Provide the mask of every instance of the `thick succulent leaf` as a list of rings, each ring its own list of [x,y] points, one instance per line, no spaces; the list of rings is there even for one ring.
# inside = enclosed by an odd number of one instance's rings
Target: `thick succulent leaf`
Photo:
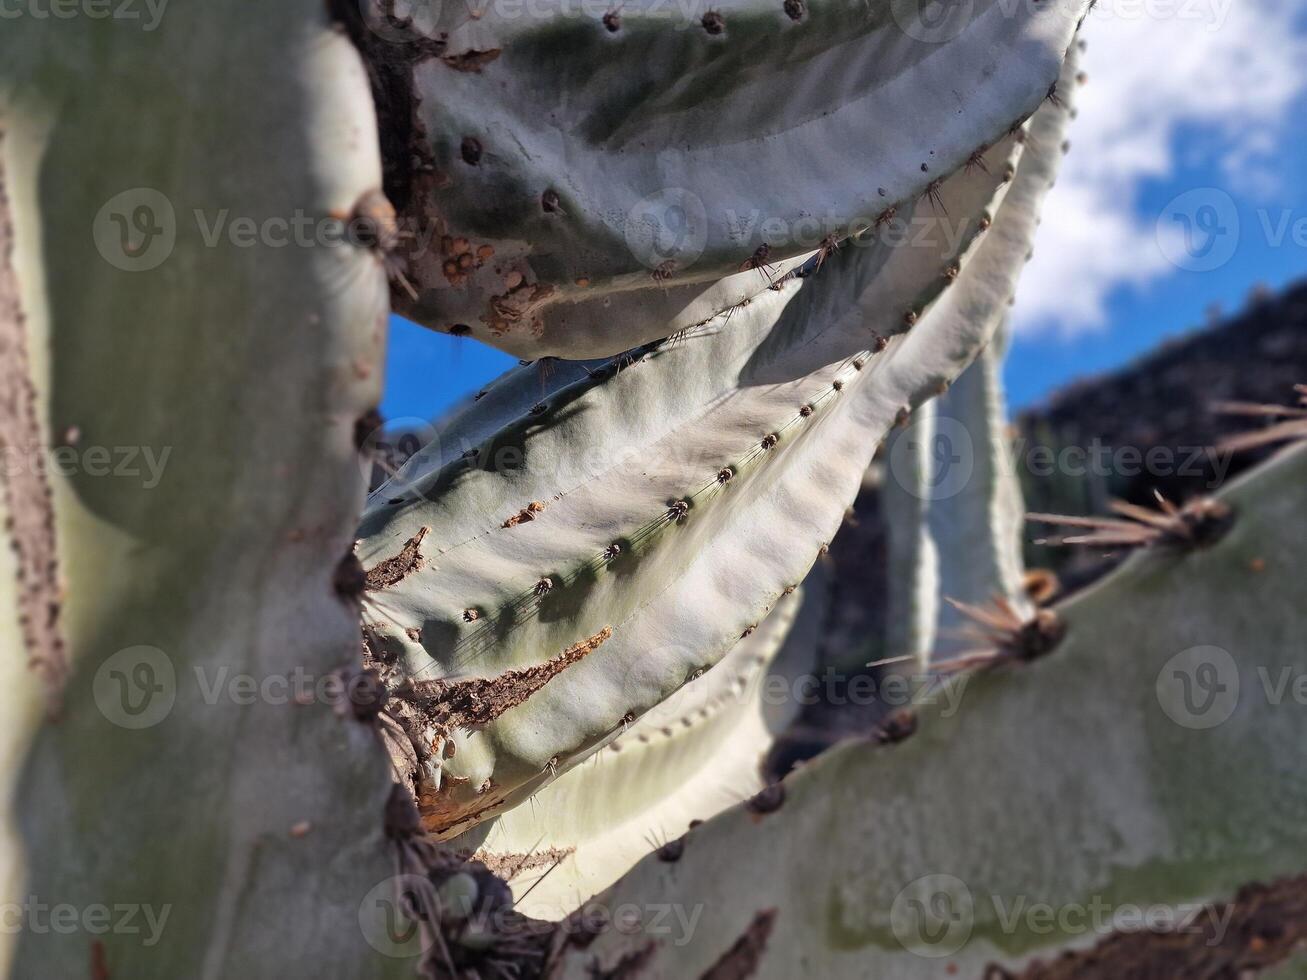
[[[1243,892],[1230,913],[1241,921],[1216,944],[1202,914],[1193,928],[1153,942],[1154,968],[1132,972],[1118,956],[1137,947],[1124,940],[1098,949],[1095,972],[1052,969],[1052,957],[1103,940],[1115,917],[1150,909],[1156,921],[1181,923],[1203,903],[1233,899],[1241,888],[1302,874],[1307,846],[1307,717],[1292,697],[1275,699],[1276,684],[1303,671],[1299,576],[1307,494],[1307,448],[1284,453],[1221,495],[1237,515],[1225,538],[1199,551],[1150,550],[1059,609],[1068,630],[1061,646],[1039,662],[952,680],[964,686],[958,711],[923,708],[918,735],[888,750],[848,743],[804,767],[786,781],[780,806],[734,808],[688,833],[675,865],[648,858],[592,904],[587,916],[637,903],[644,930],[606,930],[591,943],[562,946],[559,976],[591,976],[639,953],[643,976],[981,977],[992,962],[1017,973],[1037,957],[1048,965],[1038,976],[1227,976],[1288,954],[1301,923],[1302,877]],[[652,911],[668,907],[695,923],[691,934],[651,929]],[[1256,914],[1256,903],[1287,892],[1288,903]],[[744,960],[753,967],[748,974],[709,971]]]
[[[316,0],[290,0],[252,9],[219,4],[171,5],[152,31],[115,18],[6,18],[0,39],[0,346],[3,444],[25,454],[15,480],[6,468],[0,631],[6,665],[4,763],[24,770],[14,799],[22,852],[0,862],[10,899],[109,914],[122,928],[30,928],[15,936],[14,977],[380,977],[390,968],[359,925],[383,925],[364,897],[394,870],[382,827],[390,773],[374,731],[323,702],[294,703],[297,675],[312,694],[331,672],[358,663],[357,605],[333,588],[333,573],[349,549],[365,486],[354,443],[357,421],[377,399],[387,287],[380,257],[353,244],[283,247],[247,229],[205,240],[224,209],[227,222],[307,219],[336,230],[382,180],[366,74],[357,53]],[[50,691],[51,713],[33,711],[24,664],[29,657]],[[19,637],[10,622],[42,603]]]
[[[0,866],[0,902],[23,900],[26,863],[14,813],[18,774],[33,735],[51,707],[49,697],[56,695],[65,672],[59,638],[40,628],[56,586],[46,568],[52,556],[47,500],[48,482],[41,455],[34,450],[46,441],[38,412],[29,344],[20,302],[13,211],[10,202],[13,191],[4,166],[5,132],[0,126],[0,454],[0,527],[7,529],[0,551],[0,649],[9,673],[0,698]],[[0,934],[0,974],[10,976],[15,943],[12,930]]]
[[[959,374],[985,343],[1011,293],[1060,149],[1066,102],[1048,101],[1024,148],[1013,134],[998,140],[981,165],[961,170],[915,206],[921,215],[946,215],[962,233],[952,246],[942,232],[927,244],[853,243],[751,303],[679,340],[651,346],[575,380],[576,365],[559,365],[549,378],[536,367],[503,378],[369,502],[359,553],[376,586],[366,596],[365,623],[375,655],[420,678],[488,677],[532,667],[611,627],[611,639],[530,697],[470,732],[454,733],[454,758],[444,761],[441,787],[419,786],[429,828],[451,834],[525,796],[589,753],[629,716],[638,716],[725,654],[808,570],[855,495],[875,445],[897,418]]]
[[[796,714],[791,677],[812,667],[795,661],[808,650],[789,650],[785,642],[802,600],[798,592],[775,608],[753,634],[737,644],[719,663],[632,723],[586,761],[572,768],[528,801],[451,843],[470,849],[494,868],[517,872],[509,881],[520,898],[518,909],[536,919],[561,919],[585,900],[610,885],[653,848],[679,837],[692,822],[705,820],[763,789],[761,764],[775,736]]]
[[[896,429],[885,442],[883,476],[880,485],[880,509],[886,529],[887,616],[882,660],[897,662],[905,658],[919,659],[935,645],[939,612],[940,554],[929,520],[932,482],[936,469],[933,453],[935,448],[938,398],[934,398],[917,407],[904,428]],[[962,376],[974,370],[974,363]]]
[[[1025,614],[1031,609],[1024,591],[1021,540],[1025,525],[1023,503],[1007,434],[1007,414],[1001,379],[1004,330],[999,328],[983,352],[945,393],[916,409],[907,426],[887,441],[881,499],[890,561],[886,658],[912,657],[923,663],[974,647],[968,620],[953,602],[985,606],[998,596]]]
[[[746,268],[762,249],[777,276],[832,234],[841,239],[894,205],[904,214],[927,187],[1036,108],[1053,82],[1081,11],[1076,4],[1008,4],[993,0],[957,5],[945,16],[912,0],[875,5],[859,0],[728,0],[710,12],[649,0],[614,5],[606,27],[602,11],[563,3],[488,6],[472,18],[462,5],[413,0],[396,12],[413,18],[404,30],[377,10],[368,19],[374,60],[403,78],[410,95],[395,112],[411,113],[413,171],[391,181],[412,234],[405,273],[413,288],[394,291],[399,311],[432,328],[466,333],[523,357],[602,358],[683,329],[761,291],[759,272]],[[442,56],[413,60],[410,51],[430,51],[430,39],[444,36]],[[713,16],[725,26],[710,34]]]
[[[7,903],[23,899],[26,867],[18,828],[13,820],[16,783],[32,734],[38,727],[47,707],[44,691],[36,672],[27,668],[26,650],[16,616],[10,613],[18,608],[17,574],[18,562],[12,549],[0,548],[0,609],[5,612],[0,618],[0,648],[10,669],[8,679],[0,696],[0,716],[5,722],[0,728],[0,805],[4,818],[0,826],[0,894]],[[14,947],[7,933],[0,942],[0,975],[10,976]],[[0,521],[9,516],[4,498],[0,496]]]
[[[985,605],[998,596],[1026,614],[1031,608],[1023,587],[1022,539],[1025,532],[1024,506],[1008,434],[1008,418],[1002,382],[1002,364],[1006,335],[1005,324],[978,358],[938,402],[932,500],[929,510],[929,530],[940,551],[939,595],[963,603]],[[939,636],[934,648],[936,656],[946,656],[967,646],[965,617],[952,602],[940,603]]]

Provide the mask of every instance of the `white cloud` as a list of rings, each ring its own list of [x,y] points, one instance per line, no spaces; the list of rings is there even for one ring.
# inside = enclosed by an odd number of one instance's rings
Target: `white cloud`
[[[1155,216],[1137,213],[1138,190],[1145,179],[1167,178],[1180,163],[1176,143],[1180,129],[1201,134],[1205,160],[1223,171],[1222,183],[1237,194],[1266,195],[1280,177],[1271,165],[1288,109],[1307,83],[1307,39],[1295,31],[1293,6],[1281,0],[1103,0],[1089,16],[1083,35],[1089,46],[1081,61],[1090,81],[1077,92],[1078,115],[1071,128],[1072,151],[1046,204],[1033,259],[1023,275],[1014,316],[1018,331],[1049,330],[1071,333],[1105,326],[1104,302],[1121,286],[1139,286],[1174,271],[1157,245]]]

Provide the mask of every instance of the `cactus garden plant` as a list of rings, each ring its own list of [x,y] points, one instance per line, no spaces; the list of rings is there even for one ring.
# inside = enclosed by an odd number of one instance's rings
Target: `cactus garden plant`
[[[1301,867],[1300,713],[1219,700],[1217,726],[1169,678],[1214,663],[1226,688],[1295,664],[1294,567],[1307,453],[1291,447],[1210,505],[1226,516],[1211,536],[1164,535],[1097,589],[1051,611],[1026,604],[1021,589],[1019,496],[1006,461],[998,378],[1007,312],[1074,114],[1080,5],[972,3],[947,13],[896,0],[735,0],[688,14],[649,0],[599,10],[386,0],[285,1],[248,10],[215,4],[175,6],[148,32],[100,18],[6,21],[0,55],[0,436],[23,463],[1,472],[0,638],[13,670],[4,694],[1,883],[28,928],[0,931],[0,967],[17,977],[701,977],[1067,975],[1097,960],[1110,975],[1222,975],[1290,960],[1302,923],[1268,933],[1257,916],[1297,914]],[[797,707],[790,693],[813,666],[799,596],[886,437],[895,472],[885,504],[896,519],[890,650],[967,695],[961,712],[906,715],[769,785],[759,764]],[[386,316],[392,307],[434,329],[491,343],[526,360],[433,426],[433,438],[377,491],[365,496]],[[1149,948],[1115,935],[1095,951],[1075,929],[1008,929],[998,916],[1016,899],[1084,903],[1100,895],[1115,903],[1228,902],[1229,937]],[[971,434],[976,475],[945,500],[921,490],[938,476],[930,435],[949,424]],[[115,446],[168,461],[153,480],[113,480],[91,454]],[[37,928],[33,907],[73,909],[76,929]],[[101,908],[150,926],[100,928]],[[945,643],[968,618],[972,644]]]

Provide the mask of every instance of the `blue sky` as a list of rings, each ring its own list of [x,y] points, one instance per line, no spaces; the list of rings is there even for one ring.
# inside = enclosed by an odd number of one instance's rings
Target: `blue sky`
[[[1273,192],[1237,188],[1227,180],[1220,167],[1205,158],[1164,178],[1141,181],[1136,209],[1142,219],[1156,221],[1170,202],[1193,188],[1213,188],[1229,193],[1240,223],[1232,257],[1218,268],[1203,271],[1171,267],[1141,283],[1116,283],[1104,295],[1102,321],[1089,326],[1044,312],[1025,316],[1005,367],[1008,396],[1013,408],[1032,404],[1073,379],[1111,370],[1150,350],[1166,338],[1181,335],[1204,324],[1213,308],[1227,315],[1243,310],[1254,285],[1264,284],[1277,291],[1307,275],[1307,187],[1301,175],[1307,174],[1307,129],[1301,125],[1280,144],[1284,185]],[[1299,119],[1307,119],[1307,99],[1299,97],[1290,111]],[[1185,134],[1178,141],[1180,146],[1204,137]],[[1292,229],[1302,221],[1297,243]],[[1021,296],[1019,292],[1017,314],[1021,317]]]
[[[1088,20],[1083,64],[1090,81],[1077,95],[1079,113],[1071,132],[1072,152],[1046,205],[1033,260],[1023,276],[1014,313],[1015,335],[1005,374],[1013,408],[1034,404],[1071,380],[1120,366],[1169,337],[1202,325],[1213,303],[1228,313],[1241,310],[1254,283],[1278,289],[1307,273],[1307,41],[1302,7],[1284,0],[1102,0]],[[470,340],[447,337],[392,317],[383,414],[397,424],[429,419],[514,364],[514,359]]]

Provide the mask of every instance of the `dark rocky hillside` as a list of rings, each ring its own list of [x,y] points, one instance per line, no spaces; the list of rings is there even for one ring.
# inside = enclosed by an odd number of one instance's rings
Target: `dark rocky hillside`
[[[1229,400],[1292,404],[1294,384],[1307,382],[1307,285],[1305,281],[1277,297],[1257,297],[1245,310],[1217,324],[1172,340],[1135,362],[1110,374],[1080,380],[1056,393],[1045,404],[1023,411],[1015,418],[1014,433],[1020,475],[1028,510],[1073,514],[1103,513],[1111,497],[1148,505],[1155,489],[1178,502],[1206,493],[1266,456],[1271,448],[1232,454],[1212,449],[1226,437],[1258,427],[1260,421],[1213,411],[1213,403]],[[1032,547],[1027,557],[1032,565],[1059,567],[1070,586],[1102,566],[1096,556]],[[1070,464],[1048,466],[1049,457]]]

